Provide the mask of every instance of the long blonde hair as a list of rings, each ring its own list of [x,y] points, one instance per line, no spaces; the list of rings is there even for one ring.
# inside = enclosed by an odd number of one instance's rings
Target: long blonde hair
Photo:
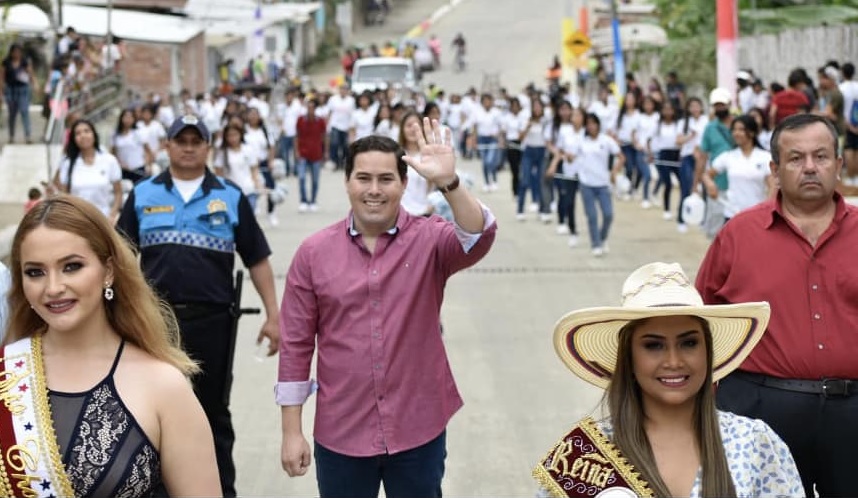
[[[620,330],[616,368],[602,402],[607,405],[614,430],[613,442],[648,483],[656,496],[668,496],[672,495],[659,473],[649,440],[644,429],[644,418],[642,392],[634,378],[632,354],[632,339],[634,331],[641,321],[631,321]],[[694,420],[695,435],[699,449],[702,468],[702,497],[736,497],[736,491],[729,469],[721,437],[712,381],[713,350],[711,330],[707,321],[694,316],[702,325],[707,357],[707,372],[703,386],[695,397]]]
[[[46,331],[47,325],[31,307],[24,294],[23,287],[21,245],[26,236],[39,227],[65,231],[85,239],[102,264],[112,263],[114,299],[105,303],[106,316],[111,327],[124,339],[157,359],[167,362],[187,375],[198,372],[199,368],[181,348],[178,324],[170,307],[158,298],[145,279],[134,252],[98,209],[87,201],[68,195],[59,195],[42,201],[30,210],[21,221],[14,236],[11,251],[11,263],[12,285],[9,293],[10,317],[3,345]]]

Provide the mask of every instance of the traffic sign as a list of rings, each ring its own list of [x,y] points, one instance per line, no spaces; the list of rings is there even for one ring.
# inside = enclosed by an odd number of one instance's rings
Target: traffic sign
[[[580,31],[576,30],[568,35],[564,40],[564,45],[567,50],[577,57],[582,55],[591,49],[592,44],[589,38]]]

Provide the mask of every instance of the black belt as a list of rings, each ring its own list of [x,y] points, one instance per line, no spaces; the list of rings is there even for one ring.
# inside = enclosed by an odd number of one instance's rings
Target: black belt
[[[821,395],[825,397],[847,397],[858,394],[858,380],[848,379],[825,379],[819,380],[785,379],[754,373],[742,371],[737,371],[732,374],[738,378],[752,382],[756,384],[783,390],[802,393]]]
[[[193,320],[221,313],[227,313],[231,311],[231,306],[227,304],[188,303],[173,303],[172,307],[177,318],[181,320]]]

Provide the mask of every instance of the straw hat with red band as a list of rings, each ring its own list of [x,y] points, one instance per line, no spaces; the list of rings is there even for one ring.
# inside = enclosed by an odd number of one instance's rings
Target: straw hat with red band
[[[759,341],[769,322],[770,310],[768,302],[759,302],[725,305],[704,305],[700,295],[691,283],[679,264],[651,263],[635,270],[623,284],[622,306],[589,308],[570,312],[557,322],[554,333],[554,343],[557,354],[570,370],[584,380],[603,389],[608,386],[616,365],[619,331],[631,321],[663,316],[687,315],[700,317],[709,323],[713,344],[713,382],[721,379],[738,367]]]

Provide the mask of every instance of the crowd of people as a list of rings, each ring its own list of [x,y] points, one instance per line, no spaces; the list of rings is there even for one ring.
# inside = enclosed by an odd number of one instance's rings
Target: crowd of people
[[[704,99],[688,95],[675,73],[645,89],[629,74],[627,95],[617,96],[604,84],[590,103],[567,86],[526,87],[519,93],[450,93],[432,85],[424,94],[389,89],[353,95],[347,83],[331,92],[287,88],[281,101],[249,90],[239,95],[181,93],[177,102],[153,95],[121,112],[110,140],[102,142],[93,123],[79,119],[71,127],[49,197],[30,203],[13,241],[4,350],[9,385],[23,394],[0,407],[0,424],[11,428],[12,439],[0,439],[4,455],[33,428],[55,460],[32,471],[63,495],[97,494],[143,496],[160,487],[174,495],[235,496],[234,434],[229,407],[235,327],[234,259],[239,254],[264,305],[265,319],[257,339],[281,359],[274,397],[282,412],[282,467],[291,476],[305,475],[314,456],[320,496],[376,496],[382,484],[388,496],[440,496],[446,456],[446,425],[462,404],[444,349],[440,313],[447,279],[480,261],[491,249],[498,228],[494,213],[471,192],[457,160],[479,160],[483,195],[497,195],[500,168],[509,167],[511,204],[518,222],[556,223],[556,232],[578,246],[577,195],[580,191],[593,257],[608,255],[615,200],[651,209],[658,195],[663,218],[687,233],[683,200],[705,196],[713,241],[693,284],[679,266],[654,262],[631,273],[624,286],[622,307],[576,310],[558,321],[554,341],[560,358],[577,376],[606,390],[603,420],[579,422],[534,470],[544,496],[570,496],[571,482],[599,483],[574,470],[587,455],[573,448],[572,438],[589,437],[607,472],[613,464],[635,494],[698,496],[845,496],[858,491],[849,479],[858,435],[847,422],[856,414],[855,344],[847,338],[856,318],[850,257],[856,212],[839,193],[858,177],[858,89],[852,64],[826,63],[812,80],[801,69],[789,73],[788,89],[767,91],[748,69],[737,74],[738,93],[717,87]],[[278,307],[268,242],[256,216],[278,226],[279,178],[295,177],[298,183],[297,213],[318,211],[319,182],[326,162],[343,176],[351,210],[345,217],[305,239],[291,261]],[[317,394],[312,447],[303,431],[302,406]],[[29,486],[12,474],[3,486]],[[92,445],[109,457],[99,460],[85,449]],[[92,427],[111,426],[107,437]],[[315,354],[317,380],[309,377]]]

